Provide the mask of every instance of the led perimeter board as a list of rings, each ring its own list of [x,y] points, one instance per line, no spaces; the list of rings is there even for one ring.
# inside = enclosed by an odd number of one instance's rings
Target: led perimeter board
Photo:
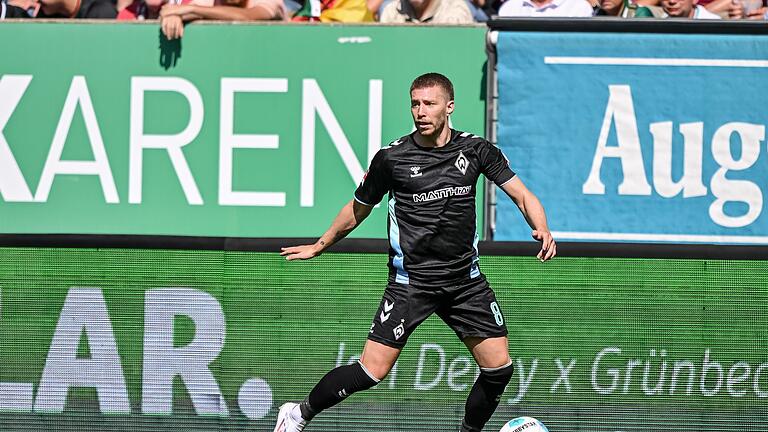
[[[356,360],[377,309],[386,279],[386,255],[375,253],[328,253],[310,262],[285,262],[277,253],[195,250],[0,247],[0,429],[4,432],[39,431],[270,431],[281,402],[301,399],[328,369]],[[530,256],[484,256],[480,265],[497,293],[509,329],[515,374],[486,430],[496,430],[509,419],[524,414],[540,418],[553,432],[604,431],[759,432],[768,428],[768,287],[768,261],[697,259],[559,258],[543,265]],[[313,431],[418,431],[455,429],[462,416],[464,400],[479,370],[455,336],[438,318],[430,318],[412,337],[392,373],[373,390],[355,396],[319,416],[310,426]]]

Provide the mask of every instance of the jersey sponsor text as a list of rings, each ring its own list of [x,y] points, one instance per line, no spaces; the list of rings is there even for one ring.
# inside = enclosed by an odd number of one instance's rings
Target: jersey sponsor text
[[[466,195],[471,192],[472,186],[456,186],[454,187],[449,187],[427,192],[421,193],[413,194],[413,202],[424,202],[436,200],[459,195]]]

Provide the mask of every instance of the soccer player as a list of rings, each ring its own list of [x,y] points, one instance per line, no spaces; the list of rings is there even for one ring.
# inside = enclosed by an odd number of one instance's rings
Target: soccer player
[[[461,432],[480,432],[495,410],[514,370],[508,351],[507,329],[495,295],[478,266],[475,202],[475,186],[481,173],[494,182],[514,201],[533,230],[531,235],[542,244],[537,257],[543,262],[555,256],[556,246],[547,226],[545,212],[539,201],[514,174],[500,150],[485,139],[449,128],[448,118],[454,109],[454,87],[445,75],[430,73],[415,78],[410,89],[412,114],[416,130],[378,151],[352,200],[343,207],[328,230],[314,244],[282,248],[281,254],[289,260],[311,259],[348,234],[365,219],[385,194],[389,194],[389,279],[379,309],[376,314],[360,359],[357,363],[335,368],[324,376],[301,403],[285,403],[279,410],[275,432],[300,432],[315,415],[337,404],[353,393],[374,387],[390,372],[410,334],[422,322],[434,312],[454,330],[471,352],[481,371],[468,396]]]

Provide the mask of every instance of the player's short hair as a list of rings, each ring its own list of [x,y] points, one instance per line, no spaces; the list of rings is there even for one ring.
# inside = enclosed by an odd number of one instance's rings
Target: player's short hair
[[[454,100],[454,90],[453,85],[447,77],[439,73],[431,72],[419,76],[411,83],[410,92],[416,89],[420,89],[435,86],[441,87],[448,95],[450,100]]]

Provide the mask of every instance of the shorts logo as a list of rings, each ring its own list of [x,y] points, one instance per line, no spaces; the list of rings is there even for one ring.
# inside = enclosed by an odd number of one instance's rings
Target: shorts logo
[[[371,334],[373,334],[374,330],[375,323],[374,321],[371,325],[369,332]]]
[[[382,323],[386,322],[389,318],[391,314],[391,312],[394,306],[394,302],[390,304],[386,299],[383,306],[383,310],[380,314],[380,320]]]
[[[402,321],[398,326],[394,328],[393,333],[396,340],[399,340],[404,334],[404,325]]]
[[[463,173],[461,174],[466,174],[466,172],[469,166],[469,160],[462,154],[464,153],[460,151],[459,155],[455,163],[455,166]]]

